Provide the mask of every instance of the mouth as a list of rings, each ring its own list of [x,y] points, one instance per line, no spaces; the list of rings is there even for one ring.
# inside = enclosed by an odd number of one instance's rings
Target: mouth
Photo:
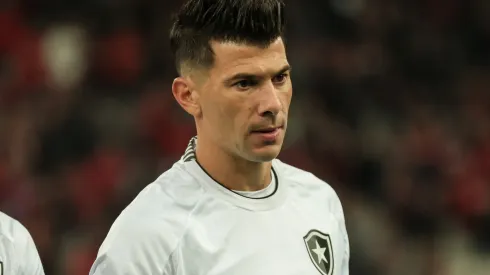
[[[261,128],[257,130],[251,131],[252,135],[258,137],[262,140],[269,143],[271,142],[275,142],[281,132],[283,128],[283,126],[279,126],[281,127],[271,127]]]
[[[271,127],[261,128],[257,130],[252,131],[252,133],[263,133],[261,134],[273,133],[281,129],[283,129],[283,126],[278,126],[280,127]]]

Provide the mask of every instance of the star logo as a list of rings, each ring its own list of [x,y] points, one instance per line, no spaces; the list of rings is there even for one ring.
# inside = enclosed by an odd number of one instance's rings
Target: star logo
[[[317,230],[311,230],[307,235],[303,237],[305,244],[311,260],[314,265],[317,269],[322,275],[332,275],[334,270],[333,253],[332,245],[330,236]]]

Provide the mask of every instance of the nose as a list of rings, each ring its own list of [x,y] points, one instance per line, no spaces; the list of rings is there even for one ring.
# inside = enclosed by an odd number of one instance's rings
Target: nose
[[[281,111],[282,105],[278,95],[278,91],[271,81],[264,85],[264,86],[260,94],[259,114],[262,116],[272,116],[274,117]]]

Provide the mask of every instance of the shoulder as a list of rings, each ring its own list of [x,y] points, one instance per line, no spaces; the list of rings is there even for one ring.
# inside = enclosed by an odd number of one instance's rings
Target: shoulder
[[[140,192],[136,197],[122,212],[113,224],[110,234],[116,236],[137,232],[155,233],[157,235],[164,231],[164,238],[178,237],[185,228],[188,218],[192,211],[199,203],[204,194],[204,191],[196,180],[179,165],[177,164],[164,173]]]
[[[24,274],[34,274],[39,275],[44,274],[42,265],[34,242],[28,230],[18,221],[1,212],[0,213],[0,235],[4,249],[9,249],[8,254],[13,258],[8,259],[11,261],[12,265]]]
[[[138,267],[137,262],[151,262],[148,257],[155,257],[155,262],[160,262],[163,266],[165,261],[176,248],[185,233],[189,219],[203,196],[204,192],[197,181],[193,178],[179,165],[175,165],[164,173],[155,181],[142,190],[137,196],[122,212],[113,224],[98,253],[98,261],[111,262],[116,262],[119,267],[144,275],[147,270],[133,269]],[[156,272],[153,268],[151,273]],[[155,268],[164,268],[160,266]]]
[[[23,247],[27,243],[32,241],[31,235],[25,227],[18,221],[2,212],[0,212],[0,235],[4,240],[8,242],[14,247],[18,248]]]
[[[296,189],[301,189],[306,191],[315,192],[319,191],[325,194],[330,197],[334,197],[338,198],[336,191],[329,184],[312,173],[295,167],[276,159],[273,164],[276,169],[278,169],[283,179],[287,181],[289,185]]]
[[[319,201],[327,203],[332,211],[339,214],[339,218],[343,218],[343,211],[339,196],[332,186],[312,173],[295,167],[276,159],[273,164],[280,174],[282,178],[295,195],[315,201]]]

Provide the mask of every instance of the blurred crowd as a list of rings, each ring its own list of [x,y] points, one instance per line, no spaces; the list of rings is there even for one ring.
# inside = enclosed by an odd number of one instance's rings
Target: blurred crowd
[[[490,240],[490,0],[286,0],[288,7],[287,51],[293,68],[294,94],[287,139],[281,160],[313,172],[336,189],[343,202],[351,244],[351,274],[382,275],[490,274]],[[1,0],[0,5],[0,210],[20,220],[30,231],[37,245],[47,274],[87,275],[99,246],[117,215],[141,190],[180,157],[188,141],[195,133],[193,120],[178,107],[171,94],[171,83],[176,74],[168,43],[171,14],[182,1],[132,0],[39,1],[27,0]]]

